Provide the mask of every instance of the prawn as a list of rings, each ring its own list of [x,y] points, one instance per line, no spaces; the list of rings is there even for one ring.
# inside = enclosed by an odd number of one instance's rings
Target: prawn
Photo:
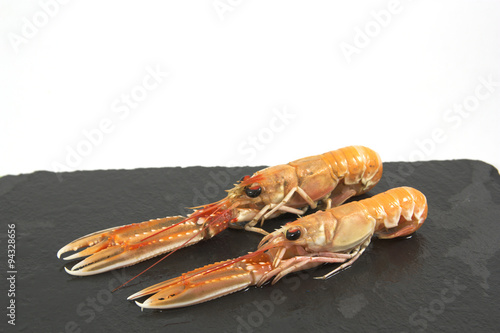
[[[260,286],[272,279],[272,285],[289,273],[311,268],[326,263],[339,263],[342,264],[318,279],[326,279],[354,263],[369,246],[372,235],[382,239],[408,236],[420,228],[426,219],[428,208],[426,198],[419,190],[408,187],[399,187],[358,202],[353,202],[324,211],[319,211],[287,224],[262,239],[257,250],[241,257],[209,265],[192,271],[175,278],[157,284],[131,295],[128,299],[131,300],[154,294],[143,302],[136,302],[141,308],[164,309],[177,308],[196,304],[217,298],[246,288],[253,285]]]
[[[74,240],[60,249],[57,254],[58,258],[70,251],[76,251],[71,255],[64,257],[65,261],[86,257],[70,269],[64,268],[69,274],[81,276],[92,275],[135,264],[166,252],[174,252],[183,247],[195,244],[204,239],[209,239],[229,227],[238,228],[265,234],[268,233],[255,225],[285,213],[304,214],[309,207],[315,209],[318,205],[327,209],[341,204],[351,197],[365,193],[378,183],[383,171],[382,163],[378,154],[369,148],[358,146],[350,146],[319,155],[303,158],[290,163],[266,168],[255,173],[251,176],[245,176],[228,191],[227,197],[217,202],[201,206],[187,217],[173,216],[98,231]]]

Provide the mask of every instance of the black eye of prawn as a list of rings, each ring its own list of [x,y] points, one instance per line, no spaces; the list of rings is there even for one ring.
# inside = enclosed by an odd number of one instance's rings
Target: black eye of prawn
[[[291,228],[286,231],[286,236],[287,240],[289,240],[293,241],[299,239],[301,235],[301,230],[298,228]]]
[[[261,193],[262,189],[259,185],[255,185],[257,186],[249,187],[245,188],[245,192],[248,197],[253,198],[258,197]]]

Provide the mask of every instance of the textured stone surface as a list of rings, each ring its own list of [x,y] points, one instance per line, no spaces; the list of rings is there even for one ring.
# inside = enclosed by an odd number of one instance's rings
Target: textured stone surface
[[[331,271],[331,265],[291,275],[274,286],[265,285],[189,308],[164,311],[142,311],[132,302],[126,301],[126,297],[143,288],[203,265],[241,255],[256,248],[261,235],[235,230],[227,230],[213,239],[180,251],[112,295],[109,291],[155,262],[155,259],[127,268],[91,277],[73,277],[64,272],[65,262],[56,258],[57,249],[74,239],[100,229],[169,215],[186,214],[185,208],[220,199],[235,180],[260,168],[171,168],[78,172],[58,174],[44,172],[0,178],[0,215],[3,224],[0,241],[3,247],[2,274],[6,276],[7,246],[7,224],[16,224],[16,331],[73,332],[107,331],[189,331],[200,330],[250,332],[277,330],[296,331],[329,331],[333,330],[366,331],[388,330],[402,332],[412,332],[421,330],[454,332],[468,329],[492,331],[500,327],[497,302],[500,297],[500,260],[498,256],[500,245],[500,176],[494,167],[479,161],[458,160],[454,161],[411,163],[386,163],[382,180],[368,196],[399,186],[412,186],[422,191],[429,199],[429,216],[423,227],[412,238],[395,240],[374,240],[363,256],[350,268],[325,281],[312,279]],[[295,218],[290,215],[265,223],[269,231]],[[3,308],[6,314],[8,284],[2,277]],[[8,326],[5,314],[0,326]]]

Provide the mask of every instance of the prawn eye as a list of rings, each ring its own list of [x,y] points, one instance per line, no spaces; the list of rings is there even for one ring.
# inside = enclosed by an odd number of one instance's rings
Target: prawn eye
[[[256,186],[250,187],[245,188],[245,192],[248,197],[253,198],[258,197],[261,193],[262,189],[261,186],[257,185]]]
[[[291,228],[286,231],[286,236],[287,240],[289,240],[293,241],[299,239],[301,235],[301,230],[298,228]]]

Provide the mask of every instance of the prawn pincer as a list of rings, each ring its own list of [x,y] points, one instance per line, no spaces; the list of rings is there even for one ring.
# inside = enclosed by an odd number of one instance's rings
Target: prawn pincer
[[[287,164],[262,169],[251,176],[244,176],[228,193],[227,197],[217,202],[201,206],[187,217],[173,216],[102,230],[77,239],[63,247],[57,253],[58,257],[70,251],[76,251],[63,259],[70,260],[86,257],[71,268],[66,270],[69,274],[82,276],[96,274],[137,263],[161,254],[194,244],[204,239],[209,239],[228,227],[241,228],[242,222],[248,222],[242,227],[247,230],[268,234],[263,230],[256,227],[257,223],[284,213],[291,213],[302,215],[309,207],[315,208],[319,205],[326,209],[340,205],[352,196],[365,193],[378,183],[381,177],[383,168],[379,155],[371,149],[360,146],[350,146],[320,155],[303,158]]]
[[[289,273],[311,268],[326,263],[340,263],[340,265],[327,274],[318,278],[325,279],[353,264],[365,250],[373,236],[383,239],[408,236],[421,227],[427,216],[428,205],[425,196],[417,190],[409,187],[399,187],[358,202],[350,203],[306,216],[285,225],[262,239],[257,250],[241,257],[209,265],[184,274],[179,277],[162,282],[140,291],[130,296],[129,300],[153,294],[143,302],[136,302],[141,308],[164,309],[177,308],[196,304],[217,298],[246,288],[253,285],[259,286],[271,280],[273,284]]]

